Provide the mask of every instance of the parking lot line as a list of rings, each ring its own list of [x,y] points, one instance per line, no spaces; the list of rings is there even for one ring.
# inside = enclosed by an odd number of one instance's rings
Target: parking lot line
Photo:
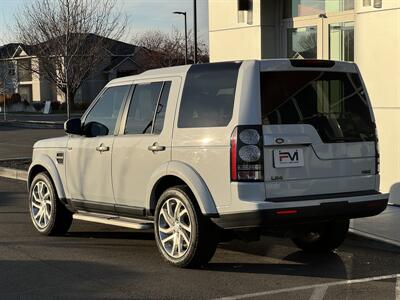
[[[400,274],[397,278],[396,285],[396,300],[400,300]]]
[[[325,293],[327,288],[334,286],[362,283],[391,279],[397,279],[396,288],[396,300],[399,300],[399,282],[400,274],[393,274],[391,275],[379,276],[348,280],[339,281],[322,284],[318,284],[302,286],[290,288],[274,290],[247,294],[225,297],[219,298],[216,300],[229,300],[244,299],[265,296],[291,292],[307,290],[308,289],[314,289],[325,288]]]
[[[326,285],[321,287],[315,288],[310,298],[310,300],[322,300],[324,297],[328,288]]]

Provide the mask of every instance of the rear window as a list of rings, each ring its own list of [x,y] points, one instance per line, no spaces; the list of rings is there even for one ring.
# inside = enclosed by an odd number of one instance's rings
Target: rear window
[[[232,116],[238,73],[241,63],[216,63],[214,64],[193,65],[188,71],[184,87],[179,114],[178,125],[179,128],[209,127],[220,127],[227,126],[230,121]]]
[[[324,143],[375,141],[375,125],[372,120],[368,102],[366,98],[366,94],[358,74],[352,73],[309,71],[287,71],[283,72],[261,72],[261,100],[263,124],[308,124],[314,126]]]

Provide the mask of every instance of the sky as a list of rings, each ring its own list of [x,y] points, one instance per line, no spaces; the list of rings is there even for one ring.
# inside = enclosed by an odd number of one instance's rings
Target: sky
[[[184,16],[171,14],[174,11],[186,11],[188,15],[188,26],[190,30],[193,25],[193,0],[116,0],[119,8],[128,15],[129,21],[129,34],[123,38],[124,41],[131,42],[134,36],[148,30],[160,30],[168,32],[172,30],[173,26],[183,31],[184,25]],[[33,0],[0,0],[0,45],[11,42],[17,42],[12,35],[10,28],[12,28],[14,21],[14,16],[23,8],[24,4],[28,3]],[[207,0],[197,0],[198,20],[198,35],[200,39],[208,43],[208,7]]]

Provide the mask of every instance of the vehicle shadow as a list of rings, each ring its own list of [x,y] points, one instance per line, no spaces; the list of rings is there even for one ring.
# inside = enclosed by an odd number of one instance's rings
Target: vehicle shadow
[[[383,243],[359,237],[352,237],[349,235],[345,242],[337,251],[329,253],[309,253],[299,250],[286,239],[267,237],[263,237],[261,241],[248,243],[236,241],[220,245],[220,248],[230,251],[229,261],[224,262],[224,257],[217,258],[204,268],[211,271],[227,272],[266,274],[330,278],[342,280],[357,278],[377,276],[384,274],[396,274],[400,272],[399,249]],[[243,259],[243,254],[249,254],[254,256]],[[236,263],[231,261],[233,260],[239,261]]]
[[[205,269],[209,270],[227,272],[235,272],[244,273],[295,276],[322,277],[340,279],[347,279],[347,272],[345,264],[339,255],[335,253],[319,254],[312,254],[301,251],[297,251],[288,255],[282,259],[282,262],[272,263],[210,263]]]
[[[138,232],[126,231],[83,231],[77,232],[72,231],[67,233],[67,237],[84,238],[107,239],[112,239],[135,240],[154,240],[154,233],[150,232],[142,232],[136,231]]]

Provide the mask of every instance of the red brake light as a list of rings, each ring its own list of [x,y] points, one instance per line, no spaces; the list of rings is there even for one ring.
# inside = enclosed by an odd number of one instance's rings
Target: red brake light
[[[279,211],[276,211],[276,214],[279,215],[286,215],[297,214],[298,211],[296,210],[283,210]]]
[[[235,128],[232,134],[231,139],[231,179],[232,181],[236,181],[237,179],[237,128]]]
[[[258,125],[252,125],[248,126],[239,126],[235,128],[232,134],[231,139],[231,181],[245,181],[247,182],[263,181],[264,175],[263,142],[262,127]]]

